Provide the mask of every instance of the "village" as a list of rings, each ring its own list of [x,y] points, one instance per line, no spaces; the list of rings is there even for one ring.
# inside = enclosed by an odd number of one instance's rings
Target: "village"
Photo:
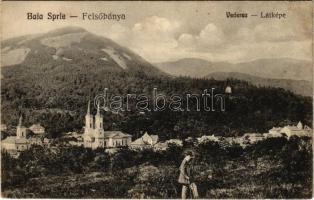
[[[155,151],[166,151],[170,145],[183,146],[184,142],[191,142],[196,145],[212,141],[220,143],[224,146],[234,145],[237,144],[244,148],[249,145],[251,145],[268,138],[285,137],[288,139],[293,136],[302,137],[312,137],[312,130],[310,127],[299,122],[295,125],[289,125],[282,127],[274,127],[266,133],[245,133],[244,135],[237,137],[228,137],[216,136],[215,134],[209,135],[203,135],[197,138],[188,137],[184,141],[175,138],[164,141],[160,141],[158,135],[151,134],[146,132],[142,133],[140,137],[132,141],[132,135],[117,130],[105,131],[103,127],[103,116],[98,105],[96,116],[91,115],[90,102],[88,102],[87,111],[85,118],[85,126],[83,127],[84,133],[72,132],[65,133],[61,138],[55,139],[49,139],[45,137],[45,128],[39,124],[34,124],[28,128],[23,125],[22,117],[19,118],[18,126],[16,128],[16,136],[9,136],[5,138],[1,138],[1,149],[14,157],[18,157],[21,152],[28,149],[33,145],[37,145],[55,148],[60,145],[67,146],[81,146],[92,149],[103,148],[110,153],[115,153],[120,147],[129,148],[135,150],[152,149]],[[1,124],[1,132],[6,130],[7,128],[5,124]]]

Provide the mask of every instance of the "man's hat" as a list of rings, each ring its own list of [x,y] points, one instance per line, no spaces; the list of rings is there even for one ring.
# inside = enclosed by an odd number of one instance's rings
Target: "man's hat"
[[[188,155],[192,157],[195,157],[195,152],[192,150],[186,150],[185,153],[186,157]]]

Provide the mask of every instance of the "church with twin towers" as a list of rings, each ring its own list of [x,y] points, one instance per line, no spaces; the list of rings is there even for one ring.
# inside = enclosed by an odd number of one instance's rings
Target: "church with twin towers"
[[[103,120],[103,116],[101,113],[100,107],[101,106],[97,105],[97,111],[95,116],[94,117],[91,113],[90,105],[90,101],[89,100],[87,108],[87,112],[85,116],[85,124],[83,137],[84,143],[84,147],[89,148],[95,149],[100,148],[112,148],[125,146],[129,146],[132,141],[132,136],[128,134],[116,130],[108,131],[104,131]]]

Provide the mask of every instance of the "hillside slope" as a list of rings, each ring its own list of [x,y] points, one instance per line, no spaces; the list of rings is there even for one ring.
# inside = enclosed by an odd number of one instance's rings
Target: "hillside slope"
[[[2,67],[10,67],[18,65],[26,67],[30,70],[42,70],[43,68],[48,71],[51,71],[55,68],[59,68],[66,65],[70,67],[77,64],[79,67],[88,66],[86,70],[94,66],[98,66],[99,70],[118,71],[128,70],[129,71],[141,71],[145,73],[158,74],[162,74],[160,71],[142,58],[128,49],[121,46],[109,39],[92,34],[81,28],[75,27],[68,27],[59,29],[43,34],[33,35],[10,39],[2,42]]]

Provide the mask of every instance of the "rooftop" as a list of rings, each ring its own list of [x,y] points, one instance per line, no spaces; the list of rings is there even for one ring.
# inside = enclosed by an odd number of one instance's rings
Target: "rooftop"
[[[39,124],[33,124],[33,125],[28,128],[30,129],[44,129],[44,127]]]
[[[105,137],[114,138],[112,137],[116,138],[120,138],[131,137],[131,135],[124,133],[120,131],[104,131],[104,135]]]

